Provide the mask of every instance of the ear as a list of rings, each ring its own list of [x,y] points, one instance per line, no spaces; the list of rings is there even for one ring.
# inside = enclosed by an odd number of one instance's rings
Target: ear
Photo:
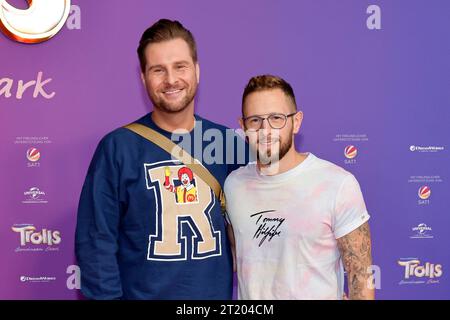
[[[143,73],[143,72],[140,73],[141,79],[141,80],[144,86],[146,85],[145,81],[145,77]]]
[[[294,122],[293,133],[296,134],[299,132],[302,123],[303,117],[303,113],[302,111],[298,111],[294,116]]]
[[[245,132],[244,122],[242,118],[240,118],[238,119],[239,123],[239,124],[242,130]]]
[[[244,125],[244,121],[243,118],[239,118],[238,121],[241,128],[243,132],[245,139],[246,142],[249,143],[249,136],[248,136]]]
[[[196,72],[197,84],[199,83],[200,79],[200,69],[198,61],[195,65]]]

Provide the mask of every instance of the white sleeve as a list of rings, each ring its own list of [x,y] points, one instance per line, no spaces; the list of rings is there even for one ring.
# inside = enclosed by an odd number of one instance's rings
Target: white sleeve
[[[333,219],[333,229],[336,240],[337,239],[349,233],[357,228],[367,221],[368,221],[370,217],[367,211],[361,190],[358,182],[354,176],[350,174],[343,181],[337,193],[335,203]]]
[[[225,222],[226,220],[227,224],[230,224],[231,226],[231,221],[229,217],[228,212],[226,211],[224,216],[225,218]]]
[[[229,200],[232,196],[229,191],[230,178],[230,174],[226,179],[224,183],[223,190],[225,198],[225,216],[224,214],[225,219],[228,224],[231,224],[231,220],[228,212],[230,211],[229,201],[227,201],[228,198]]]

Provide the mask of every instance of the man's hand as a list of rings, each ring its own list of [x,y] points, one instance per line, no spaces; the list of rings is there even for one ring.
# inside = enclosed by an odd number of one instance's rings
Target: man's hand
[[[372,279],[371,274],[368,273],[368,267],[372,265],[370,231],[368,222],[365,223],[353,231],[337,240],[338,245],[342,258],[345,270],[346,270],[348,277],[349,299],[352,300],[374,300],[374,289],[369,285]]]

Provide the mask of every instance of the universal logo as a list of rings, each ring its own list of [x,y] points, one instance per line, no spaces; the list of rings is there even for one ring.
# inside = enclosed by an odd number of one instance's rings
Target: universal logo
[[[48,203],[48,201],[44,199],[44,198],[46,194],[37,187],[33,187],[28,190],[29,191],[24,192],[24,196],[26,196],[26,200],[22,201],[22,203],[30,204],[43,203]]]
[[[11,39],[23,43],[39,43],[48,40],[57,34],[66,23],[68,29],[81,29],[81,11],[79,6],[71,5],[71,0],[27,0],[29,8],[24,10],[15,8],[5,0],[0,0],[0,30]]]
[[[431,235],[432,228],[428,226],[424,223],[421,223],[417,226],[412,228],[412,231],[415,233],[411,236],[409,237],[412,239],[430,239],[434,238],[433,235]]]

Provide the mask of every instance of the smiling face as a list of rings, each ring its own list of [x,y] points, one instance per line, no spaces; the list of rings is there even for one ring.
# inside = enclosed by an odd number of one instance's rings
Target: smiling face
[[[258,160],[263,164],[272,164],[282,159],[293,146],[293,136],[298,132],[300,127],[302,114],[299,112],[292,118],[287,118],[285,126],[280,129],[273,129],[268,123],[267,119],[263,121],[260,129],[256,131],[249,131],[244,122],[241,118],[241,125],[246,132],[250,145],[257,155]],[[271,114],[278,114],[287,115],[295,112],[295,106],[292,101],[282,90],[276,89],[261,90],[250,93],[245,99],[243,107],[244,114],[244,118],[255,116],[260,116],[265,118]]]
[[[188,186],[190,183],[190,179],[188,175],[189,174],[184,173],[183,175],[182,173],[181,180],[181,181],[184,186]]]
[[[180,38],[149,44],[145,49],[146,66],[144,70],[141,74],[142,79],[148,93],[149,97],[155,108],[167,113],[176,113],[182,111],[193,104],[199,80],[199,65],[193,60],[190,49],[186,41]]]

